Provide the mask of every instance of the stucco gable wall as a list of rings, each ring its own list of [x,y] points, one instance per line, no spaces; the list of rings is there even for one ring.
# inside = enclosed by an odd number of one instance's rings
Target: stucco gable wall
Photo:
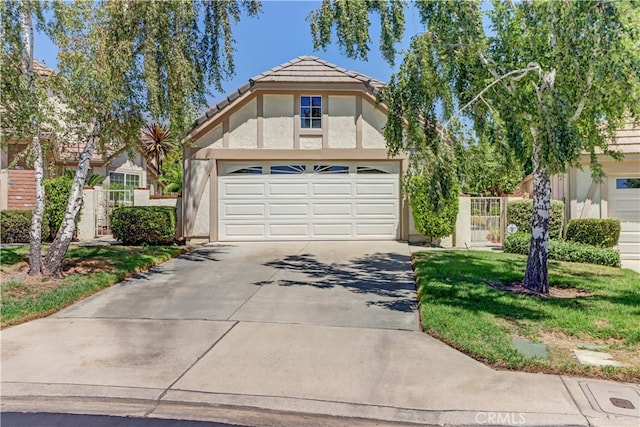
[[[265,94],[263,97],[263,116],[264,120],[263,131],[263,148],[290,149],[294,147],[294,95],[290,94]]]
[[[386,114],[381,111],[381,110],[370,103],[365,101],[363,104],[362,112],[363,118],[363,148],[385,148],[386,144],[383,135],[383,129],[387,119]]]
[[[321,129],[300,129],[300,96],[308,92],[296,91],[278,93],[256,92],[244,98],[240,104],[219,115],[206,131],[200,134],[196,134],[191,142],[195,148],[228,149],[381,149],[386,147],[382,131],[386,121],[386,115],[381,106],[376,106],[368,95],[360,95],[353,92],[344,94],[329,90],[323,92],[311,91],[307,94],[323,96],[323,121]]]
[[[356,148],[356,96],[332,95],[328,97],[328,105],[323,107],[328,113],[328,148]]]
[[[257,102],[255,98],[248,102],[237,111],[232,114],[229,119],[229,148],[257,148]]]
[[[223,148],[223,124],[219,124],[212,129],[201,137],[197,139],[195,146],[199,148]]]
[[[93,172],[98,173],[103,170],[106,177],[105,184],[109,184],[109,172],[115,172],[136,174],[140,176],[140,187],[147,187],[146,164],[145,160],[141,154],[137,153],[131,159],[125,151],[111,160],[108,164],[105,169],[94,169]]]

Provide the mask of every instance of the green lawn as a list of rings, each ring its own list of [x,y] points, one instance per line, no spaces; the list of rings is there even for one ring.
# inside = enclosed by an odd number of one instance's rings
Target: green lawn
[[[185,252],[185,247],[172,246],[164,247],[129,247],[119,246],[71,247],[67,253],[65,272],[66,278],[59,280],[45,280],[41,278],[33,278],[26,276],[28,255],[28,246],[2,248],[0,255],[0,263],[2,273],[0,315],[1,326],[5,327],[51,314],[73,303],[126,278]]]
[[[594,265],[549,261],[549,278],[553,293],[559,293],[558,297],[542,297],[512,293],[495,289],[488,284],[505,285],[522,279],[526,264],[525,256],[482,251],[421,251],[414,255],[422,325],[425,331],[473,357],[495,367],[539,372],[562,373],[625,380],[640,380],[640,274],[627,270]],[[584,342],[604,346],[606,351],[629,367],[623,368],[582,366],[575,361],[571,351]],[[511,340],[514,336],[549,345],[551,359],[531,358],[523,356],[513,349]],[[578,296],[566,297],[574,293]]]

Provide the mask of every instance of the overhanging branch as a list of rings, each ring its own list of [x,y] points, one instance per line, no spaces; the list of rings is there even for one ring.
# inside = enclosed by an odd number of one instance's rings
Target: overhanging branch
[[[528,73],[532,71],[536,71],[541,72],[542,70],[541,66],[536,62],[531,62],[524,68],[513,70],[499,77],[488,85],[481,91],[470,101],[461,108],[445,123],[443,127],[447,128],[452,119],[458,116],[466,109],[473,104],[478,100],[481,99],[482,95],[494,86],[509,77],[519,74],[519,75],[510,79],[512,81],[516,82],[522,80]]]

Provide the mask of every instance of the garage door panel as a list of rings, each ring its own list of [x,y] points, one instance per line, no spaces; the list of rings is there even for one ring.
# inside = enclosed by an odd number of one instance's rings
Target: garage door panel
[[[387,183],[378,182],[374,183],[356,183],[356,196],[363,196],[381,198],[390,197],[396,196],[396,190],[397,186],[393,183],[385,182]]]
[[[221,213],[223,211],[223,218],[235,218],[239,217],[243,218],[250,217],[264,217],[265,211],[265,207],[264,203],[257,204],[235,203],[229,203],[222,205]]]
[[[295,203],[270,203],[269,206],[269,216],[272,218],[295,217],[301,217],[305,218],[308,216],[308,212],[309,208],[307,203],[293,204]]]
[[[398,208],[395,203],[379,203],[357,203],[356,208],[356,215],[359,217],[375,216],[376,217],[395,217]]]
[[[622,177],[609,177],[609,207],[608,214],[610,218],[616,218],[621,220],[621,230],[618,247],[623,261],[633,261],[626,266],[635,266],[640,272],[640,190],[636,188],[618,187],[616,184],[620,181],[625,181],[640,178],[640,176],[626,175]]]
[[[316,223],[311,225],[311,233],[313,237],[339,237],[352,236],[352,227],[350,223],[346,224],[342,223]]]
[[[621,221],[621,235],[624,233],[640,233],[640,222]]]
[[[342,196],[351,196],[351,183],[341,183],[333,182],[331,183],[316,183],[312,184],[312,192],[311,196],[329,196],[333,197]]]
[[[230,197],[239,196],[244,197],[248,196],[259,197],[263,197],[265,194],[265,187],[264,183],[223,183],[223,190],[222,194],[226,197]]]
[[[396,232],[397,225],[395,222],[377,223],[359,222],[355,224],[356,230],[357,235],[362,236],[382,236],[392,234]]]
[[[314,217],[318,217],[345,216],[352,217],[352,203],[314,203],[312,206],[312,212]]]
[[[637,250],[634,251],[635,248],[637,248],[637,244],[632,244],[628,243],[628,244],[621,243],[618,247],[621,255],[621,259],[632,260],[640,260],[640,253],[637,252]]]
[[[269,183],[269,195],[274,196],[287,196],[306,197],[308,193],[308,185],[305,183],[292,183],[279,182],[275,183]]]
[[[283,238],[307,237],[309,233],[309,229],[308,224],[269,224],[268,227],[270,237]]]
[[[222,229],[223,235],[229,238],[250,238],[254,239],[261,238],[265,235],[266,228],[264,223],[243,223],[239,224],[222,224],[223,230]]]

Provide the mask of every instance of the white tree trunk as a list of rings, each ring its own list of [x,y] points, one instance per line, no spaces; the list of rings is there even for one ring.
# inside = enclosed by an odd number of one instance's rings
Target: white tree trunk
[[[41,251],[41,233],[45,201],[44,178],[44,165],[42,149],[39,135],[40,131],[40,125],[37,114],[33,114],[30,121],[30,132],[32,136],[32,151],[34,158],[34,163],[36,198],[36,202],[32,214],[32,218],[30,230],[29,275],[36,275],[40,274],[43,268]],[[32,14],[30,5],[28,1],[22,2],[21,16],[21,23],[22,37],[24,45],[23,58],[23,69],[27,92],[35,96],[36,92],[33,68],[33,39],[34,41]]]
[[[551,200],[551,185],[549,176],[545,168],[540,165],[539,153],[540,149],[539,144],[534,133],[534,152],[533,156],[534,176],[533,199],[532,231],[528,259],[523,283],[525,287],[541,294],[549,294],[548,273],[548,254],[549,224]]]
[[[44,214],[45,200],[44,175],[43,158],[39,135],[36,133],[33,138],[32,143],[32,147],[34,158],[35,179],[36,193],[36,202],[33,211],[30,232],[29,275],[47,274],[46,270],[42,261],[41,243],[42,235],[42,223]],[[38,126],[36,122],[35,126]]]
[[[82,192],[90,164],[90,160],[94,150],[97,131],[92,134],[80,155],[78,167],[76,171],[69,198],[66,212],[60,227],[52,244],[44,260],[44,266],[50,275],[57,277],[62,277],[62,264],[75,231],[77,217],[80,212],[82,205]]]

